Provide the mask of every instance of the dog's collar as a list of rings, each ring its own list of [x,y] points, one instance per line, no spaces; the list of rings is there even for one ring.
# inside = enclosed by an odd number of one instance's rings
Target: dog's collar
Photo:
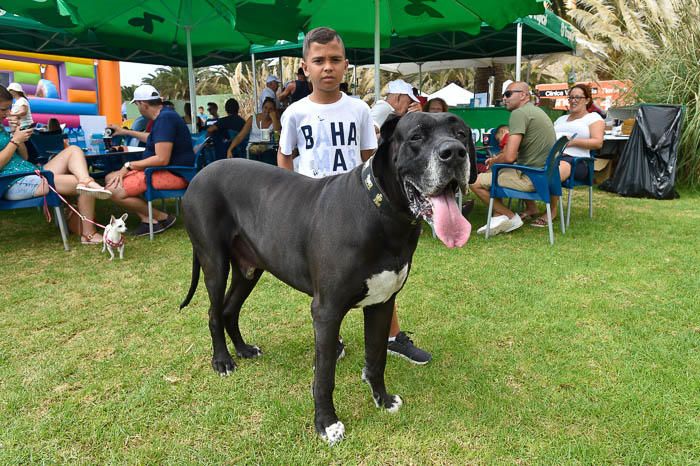
[[[125,240],[124,235],[120,236],[120,238],[118,242],[111,241],[108,236],[105,235],[104,238],[106,244],[113,248],[117,248],[122,246],[123,244],[124,246]]]
[[[361,175],[362,179],[362,183],[365,187],[372,203],[383,213],[389,216],[410,222],[413,226],[417,223],[417,219],[402,212],[397,211],[391,204],[387,196],[383,191],[377,181],[373,171],[374,154],[363,164]]]

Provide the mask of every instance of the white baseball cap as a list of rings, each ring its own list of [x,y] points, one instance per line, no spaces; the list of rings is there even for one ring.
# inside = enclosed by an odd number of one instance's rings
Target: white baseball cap
[[[22,86],[18,83],[17,82],[13,82],[8,85],[7,88],[8,91],[12,91],[24,93]]]
[[[147,84],[143,85],[139,86],[134,90],[134,96],[131,102],[132,104],[136,101],[148,101],[162,98],[156,88]]]
[[[266,83],[277,82],[281,82],[280,79],[273,75],[271,75],[266,78]]]
[[[388,87],[387,94],[405,94],[409,96],[414,102],[419,102],[419,99],[414,95],[413,90],[413,86],[403,80],[399,79],[388,83]]]

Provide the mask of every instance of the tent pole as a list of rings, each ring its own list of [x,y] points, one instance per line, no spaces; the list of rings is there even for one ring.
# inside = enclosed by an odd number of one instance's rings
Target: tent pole
[[[354,95],[357,95],[357,65],[353,65],[353,91],[352,91]]]
[[[521,81],[521,73],[522,51],[522,23],[518,21],[516,32],[516,46],[515,81]]]
[[[422,67],[423,63],[418,63],[419,69],[419,85],[418,87],[419,93],[422,92]]]
[[[255,55],[251,54],[252,73],[253,77],[253,81],[252,85],[253,89],[253,110],[254,114],[258,114],[258,108],[257,81],[255,61]]]
[[[187,61],[190,104],[191,128],[191,133],[194,134],[197,132],[196,99],[195,78],[193,64],[191,37],[191,26],[188,25],[184,27],[186,35]]]
[[[379,101],[381,88],[380,77],[380,0],[375,0],[375,20],[374,43],[374,76],[375,74],[374,91],[375,103]]]

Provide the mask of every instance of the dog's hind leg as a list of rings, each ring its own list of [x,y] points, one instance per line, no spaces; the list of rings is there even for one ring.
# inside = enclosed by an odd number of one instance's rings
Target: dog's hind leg
[[[234,262],[231,269],[232,280],[224,302],[223,319],[226,330],[233,342],[238,356],[244,358],[252,358],[262,355],[262,351],[256,346],[246,344],[241,334],[239,326],[239,318],[241,309],[245,301],[257,283],[263,272],[262,270],[256,268],[251,278],[246,278]]]
[[[209,296],[210,301],[209,316],[209,325],[212,341],[213,349],[212,366],[214,370],[223,376],[228,375],[235,369],[235,364],[227,348],[225,336],[223,313],[224,298],[225,288],[229,272],[228,262],[224,255],[217,255],[215,252],[206,257],[206,260],[201,260],[202,269],[204,273],[206,286]]]
[[[364,308],[365,351],[365,366],[362,371],[362,380],[369,384],[376,407],[384,408],[393,413],[398,411],[402,404],[401,398],[397,395],[391,395],[386,392],[384,377],[386,362],[389,331],[394,305],[393,296],[389,301]]]

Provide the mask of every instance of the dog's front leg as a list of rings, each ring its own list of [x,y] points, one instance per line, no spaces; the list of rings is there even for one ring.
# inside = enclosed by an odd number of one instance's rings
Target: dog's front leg
[[[343,439],[345,429],[343,423],[338,420],[332,398],[335,382],[336,352],[340,326],[343,317],[346,311],[341,308],[329,306],[322,306],[318,304],[319,299],[315,298],[312,304],[312,311],[315,339],[315,367],[313,387],[313,391],[315,410],[315,427],[320,436],[332,445]]]
[[[125,245],[122,245],[118,247],[119,255],[120,260],[123,260],[124,246]]]
[[[107,250],[110,255],[110,259],[108,260],[112,261],[114,258],[113,248],[111,246],[107,246]]]
[[[386,392],[384,375],[386,363],[388,339],[394,304],[395,296],[385,303],[364,307],[365,361],[365,366],[362,372],[362,379],[369,384],[376,407],[384,408],[393,413],[398,411],[402,404],[401,398],[397,395],[391,395]]]

